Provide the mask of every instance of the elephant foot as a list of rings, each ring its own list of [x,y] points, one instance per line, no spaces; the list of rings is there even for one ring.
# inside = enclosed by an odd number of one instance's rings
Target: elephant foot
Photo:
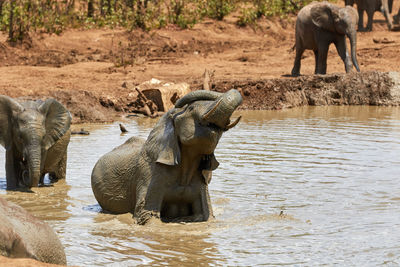
[[[154,211],[142,210],[144,211],[142,211],[135,213],[134,218],[135,222],[140,225],[145,225],[151,218],[155,218],[160,219],[160,216],[158,212]]]
[[[291,74],[292,77],[296,77],[300,76],[300,73],[295,71],[292,71]]]

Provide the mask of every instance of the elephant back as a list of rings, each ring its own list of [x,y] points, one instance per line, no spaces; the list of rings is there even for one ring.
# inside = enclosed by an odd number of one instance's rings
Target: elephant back
[[[132,211],[135,204],[133,200],[135,199],[135,180],[132,178],[135,177],[135,167],[139,159],[141,150],[144,140],[136,137],[132,137],[123,144],[115,148],[111,151],[100,158],[93,169],[91,178],[92,190],[96,199],[102,208],[103,210],[121,214]]]
[[[66,258],[63,246],[55,233],[50,226],[31,215],[21,207],[17,205],[0,198],[0,255],[11,257],[29,257],[43,262],[57,264],[66,264]]]

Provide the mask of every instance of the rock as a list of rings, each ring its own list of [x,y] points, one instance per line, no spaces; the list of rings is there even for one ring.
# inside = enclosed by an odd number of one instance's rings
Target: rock
[[[143,83],[138,86],[138,89],[150,100],[154,102],[157,106],[158,111],[165,112],[174,107],[174,105],[177,100],[191,91],[189,84],[185,83],[176,83],[178,84],[170,83],[164,83],[154,78],[149,81]]]

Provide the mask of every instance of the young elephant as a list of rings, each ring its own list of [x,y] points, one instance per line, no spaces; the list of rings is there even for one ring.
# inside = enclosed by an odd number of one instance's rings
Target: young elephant
[[[9,97],[5,96],[0,96],[0,144],[6,148],[6,171],[7,189],[14,189],[20,186],[30,188],[36,186],[43,182],[43,177],[48,172],[51,180],[64,179],[66,174],[67,148],[70,138],[70,128],[71,116],[67,109],[61,104],[52,98],[45,101],[28,101],[20,103]]]
[[[0,255],[12,258],[32,258],[39,261],[56,264],[66,264],[66,258],[62,244],[50,226],[31,215],[21,207],[15,204],[6,201],[0,198]]]
[[[327,56],[330,44],[334,43],[336,47],[337,51],[344,63],[346,72],[350,72],[352,68],[352,64],[347,49],[346,40],[346,36],[349,38],[351,46],[351,59],[357,71],[360,71],[356,56],[356,26],[358,19],[357,11],[352,7],[348,6],[341,8],[327,2],[313,2],[300,10],[297,17],[295,39],[296,37],[296,55],[292,72],[293,77],[300,74],[301,59],[303,52],[307,49],[313,50],[315,57],[315,74],[326,74],[327,60]]]
[[[97,200],[104,210],[114,213],[121,213],[132,212],[138,224],[144,224],[152,217],[159,218],[163,221],[205,221],[213,216],[208,189],[208,185],[211,179],[211,172],[217,168],[218,164],[214,155],[214,151],[223,132],[233,127],[239,122],[240,118],[231,123],[230,118],[235,109],[241,104],[242,98],[238,90],[231,90],[223,94],[211,91],[200,90],[189,93],[177,102],[174,108],[165,113],[148,136],[146,141],[133,137],[99,159],[92,172],[92,189]]]

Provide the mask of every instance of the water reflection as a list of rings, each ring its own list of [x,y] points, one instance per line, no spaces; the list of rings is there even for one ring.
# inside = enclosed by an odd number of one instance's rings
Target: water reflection
[[[216,157],[221,164],[214,174],[210,186],[210,193],[216,219],[210,222],[191,224],[165,224],[153,222],[145,227],[134,225],[131,214],[115,215],[101,213],[92,193],[90,182],[91,171],[98,158],[134,135],[145,138],[157,120],[145,118],[136,118],[124,123],[129,132],[121,136],[118,124],[102,124],[75,125],[76,129],[84,128],[92,133],[87,136],[73,136],[68,151],[67,180],[48,187],[35,189],[33,194],[5,191],[5,169],[0,167],[0,196],[19,204],[50,224],[55,229],[66,249],[68,263],[72,265],[97,266],[112,264],[125,266],[140,265],[226,265],[230,266],[269,265],[351,265],[357,266],[400,265],[398,250],[399,233],[395,230],[400,226],[400,188],[398,184],[400,165],[400,108],[354,106],[350,107],[325,107],[303,108],[280,111],[237,111],[234,116],[242,115],[243,119],[235,128],[225,133],[216,150]],[[0,148],[0,166],[4,166],[4,149]]]

